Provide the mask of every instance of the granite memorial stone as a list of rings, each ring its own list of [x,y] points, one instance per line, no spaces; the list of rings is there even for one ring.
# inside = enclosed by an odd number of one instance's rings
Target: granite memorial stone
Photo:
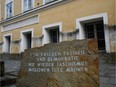
[[[17,81],[17,87],[99,87],[99,70],[98,57],[98,53],[97,40],[95,39],[90,39],[86,40],[81,40],[67,41],[59,43],[53,44],[55,43],[48,44],[41,47],[30,49],[25,51],[23,56],[21,65]]]

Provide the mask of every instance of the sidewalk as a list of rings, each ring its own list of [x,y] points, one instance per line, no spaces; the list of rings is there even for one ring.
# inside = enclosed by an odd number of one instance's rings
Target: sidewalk
[[[16,87],[16,81],[18,74],[21,62],[19,61],[9,60],[5,60],[5,75],[2,77],[0,77],[0,84],[1,86],[0,87]]]

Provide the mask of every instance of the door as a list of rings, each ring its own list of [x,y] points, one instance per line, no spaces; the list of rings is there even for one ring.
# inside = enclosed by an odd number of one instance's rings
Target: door
[[[104,29],[103,21],[96,21],[98,22],[94,22],[86,23],[85,26],[86,38],[89,38],[87,39],[92,38],[96,38],[98,42],[98,50],[105,50],[105,42]]]
[[[11,36],[5,36],[4,39],[4,52],[6,53],[10,53],[11,47]]]
[[[55,28],[57,29],[51,29],[50,32],[50,38],[52,43],[58,43],[59,41],[59,29]]]

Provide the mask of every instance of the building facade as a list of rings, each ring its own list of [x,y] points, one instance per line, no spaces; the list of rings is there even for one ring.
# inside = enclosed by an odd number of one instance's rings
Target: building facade
[[[30,48],[39,47],[49,43],[58,43],[64,41],[68,41],[78,39],[83,39],[96,38],[98,41],[98,49],[101,51],[112,52],[116,52],[116,28],[115,30],[116,22],[115,23],[116,17],[115,18],[116,11],[115,7],[116,3],[116,0],[0,0],[0,53],[20,53],[25,51],[23,50]]]

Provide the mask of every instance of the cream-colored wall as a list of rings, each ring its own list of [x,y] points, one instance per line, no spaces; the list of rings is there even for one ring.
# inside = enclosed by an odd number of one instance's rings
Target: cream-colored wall
[[[26,30],[32,28],[34,29],[34,37],[37,38],[41,37],[42,35],[42,26],[49,24],[60,22],[62,22],[62,32],[73,31],[77,30],[76,29],[76,19],[81,17],[93,15],[107,12],[108,14],[108,21],[109,26],[116,25],[115,20],[116,19],[115,16],[115,10],[114,12],[115,4],[114,5],[115,1],[116,0],[73,0],[72,2],[59,6],[43,11],[42,10],[39,14],[38,12],[39,18],[39,23],[37,24],[32,25],[9,31],[5,32],[2,32],[2,36],[5,34],[12,33],[12,39],[13,41],[20,40],[20,32],[24,30]],[[12,48],[12,53],[18,53],[19,51],[20,45],[13,45]],[[42,0],[35,0],[35,5],[37,5],[38,1],[40,1],[40,5],[42,5]],[[19,14],[17,13],[21,11],[21,9],[17,9],[19,10],[15,10],[15,14]],[[34,41],[34,47],[38,46]],[[2,37],[1,39],[1,41],[3,41]],[[17,5],[19,7],[20,5],[21,4]],[[20,2],[19,0],[16,1]],[[3,11],[2,13],[4,13]]]
[[[113,8],[115,8],[114,13],[115,11],[115,25],[116,23],[116,0],[115,1],[114,5],[115,3],[115,7]]]
[[[35,0],[35,7],[43,5],[43,0]]]
[[[1,19],[4,19],[5,17],[5,0],[1,0]]]
[[[14,0],[14,16],[18,14],[22,13],[22,0]],[[38,6],[42,5],[42,0],[35,0],[34,3],[34,8]],[[18,9],[15,9],[16,8]]]
[[[38,25],[39,29],[42,29],[42,26],[55,23],[60,22],[62,22],[62,32],[73,31],[77,30],[76,29],[76,19],[79,18],[87,16],[94,15],[102,13],[107,13],[108,15],[108,26],[112,26],[116,25],[115,18],[115,10],[114,12],[115,8],[115,0],[74,0],[74,1],[67,4],[65,4],[61,6],[56,7],[42,12],[40,14],[39,12],[39,17],[40,21]],[[37,35],[38,37],[38,32],[41,37],[41,34],[39,33],[43,32],[41,30],[39,31],[40,32],[36,31],[35,36]],[[110,47],[112,52],[116,51],[116,49],[114,50],[111,49],[114,48],[114,45],[109,45],[112,47]],[[113,37],[108,36],[111,38]],[[109,42],[112,43],[112,41]]]
[[[1,20],[1,0],[0,1],[0,22]]]
[[[22,0],[14,0],[14,16],[17,15],[22,12]]]
[[[13,16],[17,15],[21,13],[22,13],[22,0],[14,0],[13,4],[14,2],[13,6],[14,4],[14,15]],[[5,19],[5,0],[1,0],[1,10],[2,10],[1,14],[2,14],[0,18],[1,21],[1,18]],[[34,3],[34,7],[36,7],[42,5],[42,0],[35,0]],[[38,3],[39,3],[39,4],[38,5]]]
[[[62,20],[63,24],[63,32],[68,31],[72,31],[76,29],[76,18],[80,18],[81,17],[93,15],[101,13],[107,12],[108,14],[109,25],[113,25],[115,24],[114,19],[115,18],[114,11],[114,1],[116,0],[74,0],[73,2],[60,6],[44,11],[38,14],[41,16],[39,16],[40,18],[39,28],[40,28],[44,25],[50,24],[52,23],[61,22]]]
[[[16,41],[20,41],[21,39],[21,31],[28,30],[28,29],[32,29],[37,30],[38,28],[38,24],[34,24],[32,25],[27,26],[17,29],[15,29],[11,31],[3,32],[2,34],[2,38],[3,36],[3,35],[8,34],[12,34],[12,42]],[[18,44],[13,44],[12,47],[11,53],[19,53],[20,51],[20,43]],[[2,39],[1,37],[2,41],[3,41],[3,38]],[[34,33],[35,35],[35,32]],[[34,35],[34,37],[35,37],[35,36]]]

